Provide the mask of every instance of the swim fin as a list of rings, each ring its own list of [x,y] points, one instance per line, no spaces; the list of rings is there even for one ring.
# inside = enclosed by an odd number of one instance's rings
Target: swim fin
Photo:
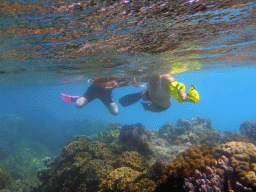
[[[147,101],[140,100],[140,102],[142,105],[145,111],[148,111],[149,105],[151,102]]]
[[[142,97],[141,92],[137,92],[139,93],[129,94],[125,96],[120,99],[119,98],[119,103],[124,107],[129,106],[139,101]]]
[[[61,93],[61,96],[64,102],[69,103],[74,103],[77,99],[79,96],[72,96]]]

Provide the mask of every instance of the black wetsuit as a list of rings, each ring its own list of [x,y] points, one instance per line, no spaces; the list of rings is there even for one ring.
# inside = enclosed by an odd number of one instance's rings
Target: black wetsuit
[[[100,99],[105,105],[109,105],[109,104],[114,102],[112,94],[112,90],[107,90],[97,86],[92,85],[90,86],[89,87],[86,92],[83,96],[89,101],[87,102],[90,102],[97,98],[98,99]]]

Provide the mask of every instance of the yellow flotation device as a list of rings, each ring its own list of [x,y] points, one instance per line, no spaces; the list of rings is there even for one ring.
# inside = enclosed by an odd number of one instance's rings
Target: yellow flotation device
[[[195,104],[196,103],[200,100],[199,94],[195,89],[193,85],[192,86],[191,84],[190,89],[187,95],[187,101],[189,101]]]
[[[183,103],[184,101],[180,95],[179,92],[180,89],[184,89],[182,90],[186,91],[185,86],[185,85],[176,81],[173,81],[170,85],[169,87],[172,95],[174,99],[176,99],[179,103]],[[196,103],[200,100],[199,94],[196,90],[192,84],[190,87],[190,89],[187,95],[187,99],[186,100],[195,104]]]
[[[179,94],[179,90],[182,89],[185,91],[185,85],[176,81],[173,81],[170,85],[169,87],[173,98],[177,100],[179,103],[183,103],[184,102],[182,98],[181,98]]]

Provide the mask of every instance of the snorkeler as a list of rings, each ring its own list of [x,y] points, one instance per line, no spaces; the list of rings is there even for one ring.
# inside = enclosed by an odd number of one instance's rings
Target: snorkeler
[[[107,108],[110,113],[115,116],[118,115],[118,107],[116,103],[114,102],[112,94],[112,90],[118,87],[122,87],[131,85],[132,83],[129,79],[123,78],[102,77],[99,77],[94,79],[83,96],[79,97],[75,96],[69,96],[64,94],[60,94],[65,102],[72,103],[74,102],[76,107],[79,109],[83,107],[87,104],[94,100],[96,98],[101,100]]]
[[[151,76],[147,84],[147,90],[137,93],[127,95],[121,98],[119,101],[122,106],[128,106],[133,104],[140,100],[142,97],[143,101],[142,100],[141,103],[146,111],[157,112],[161,112],[166,110],[170,107],[171,101],[171,96],[175,99],[180,103],[187,102],[197,103],[199,100],[199,95],[197,91],[195,90],[194,86],[190,86],[190,90],[189,90],[188,94],[186,94],[185,89],[185,85],[176,81],[172,76],[171,73],[167,73],[169,74],[166,74]]]

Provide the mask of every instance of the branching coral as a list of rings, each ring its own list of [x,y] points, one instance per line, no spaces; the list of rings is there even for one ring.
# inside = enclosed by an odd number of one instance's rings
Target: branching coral
[[[195,170],[197,169],[202,171],[206,171],[205,170],[207,166],[212,166],[216,165],[216,158],[211,154],[215,151],[213,147],[209,147],[205,145],[199,145],[197,146],[193,146],[184,152],[178,155],[174,161],[168,165],[166,167],[163,171],[162,174],[162,182],[166,183],[168,179],[182,179],[193,176]]]

